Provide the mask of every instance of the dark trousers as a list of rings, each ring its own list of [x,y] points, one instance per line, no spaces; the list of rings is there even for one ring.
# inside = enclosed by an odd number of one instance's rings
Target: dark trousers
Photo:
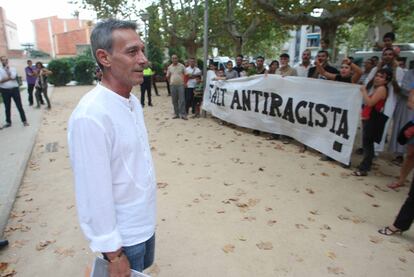
[[[364,156],[362,161],[358,167],[359,171],[369,171],[371,170],[372,162],[375,156],[374,143],[374,141],[371,134],[367,133],[367,127],[366,129],[367,121],[363,119],[362,124],[362,128],[363,152]]]
[[[156,95],[159,96],[158,90],[156,84],[155,78],[153,76],[152,81],[152,82],[155,92]]]
[[[18,110],[21,118],[22,122],[26,122],[26,117],[23,108],[21,100],[20,92],[18,87],[14,88],[8,89],[0,89],[0,90],[2,94],[3,102],[5,107],[6,121],[7,123],[11,124],[11,99],[13,99]]]
[[[36,97],[37,107],[40,107],[40,104],[44,104],[42,96],[42,93],[45,98],[47,103],[47,105],[49,109],[51,108],[50,99],[49,101],[47,90],[49,88],[45,87],[47,88],[36,88],[35,97]]]
[[[166,77],[166,84],[169,97],[171,94],[170,85],[168,80]]]
[[[185,88],[185,99],[186,103],[185,108],[187,114],[189,114],[189,109],[190,107],[192,108],[192,112],[194,115],[195,111],[194,93],[194,88]]]
[[[28,101],[30,106],[32,106],[34,102],[33,100],[33,96],[34,86],[36,85],[32,84],[28,84],[27,90],[28,94]]]
[[[394,223],[394,226],[402,231],[405,231],[409,229],[413,222],[414,218],[414,178],[413,178],[408,196],[408,197],[405,202],[402,206],[396,219]]]
[[[151,77],[148,77],[150,78],[144,76],[144,81],[141,85],[141,105],[144,106],[145,104],[145,92],[147,92],[148,100],[148,105],[152,105],[151,96],[151,88],[152,84],[151,81]]]

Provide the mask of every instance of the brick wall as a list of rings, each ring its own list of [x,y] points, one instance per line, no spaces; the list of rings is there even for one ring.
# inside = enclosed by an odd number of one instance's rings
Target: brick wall
[[[5,22],[6,20],[4,11],[2,7],[0,7],[0,56],[7,55],[8,53],[7,39],[6,35]]]
[[[53,37],[55,38],[56,54],[58,56],[63,56],[76,55],[77,53],[76,45],[81,44],[89,44],[89,33],[88,29],[84,28],[86,29],[80,29],[68,32],[57,34]]]

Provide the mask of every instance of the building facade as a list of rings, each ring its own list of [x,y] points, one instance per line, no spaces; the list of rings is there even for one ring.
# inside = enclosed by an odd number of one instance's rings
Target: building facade
[[[23,55],[23,51],[21,50],[17,29],[17,25],[11,21],[7,19],[5,11],[1,6],[0,9],[0,56],[4,55],[12,58],[14,57],[18,58]]]
[[[87,20],[81,20],[77,18],[67,19],[62,19],[55,16],[49,17],[32,20],[34,28],[36,49],[40,50],[47,53],[53,57],[57,57],[72,56],[76,55],[77,45],[82,45],[90,43],[89,39],[91,26],[91,21]]]

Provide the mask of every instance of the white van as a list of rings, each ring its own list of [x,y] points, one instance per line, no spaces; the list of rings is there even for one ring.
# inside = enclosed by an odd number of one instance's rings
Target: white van
[[[404,59],[405,59],[407,68],[410,69],[414,69],[414,43],[408,43],[406,44],[396,44],[394,45],[400,48],[399,58],[400,57]],[[362,65],[362,62],[371,57],[376,56],[377,56],[380,60],[382,55],[382,51],[356,51],[352,56],[354,59],[355,63]]]

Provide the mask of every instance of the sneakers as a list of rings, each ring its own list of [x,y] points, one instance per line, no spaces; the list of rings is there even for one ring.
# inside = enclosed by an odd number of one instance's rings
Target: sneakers
[[[11,123],[7,123],[3,125],[3,128],[8,128],[12,126],[12,124]]]
[[[23,125],[26,127],[30,125],[29,124],[26,120],[24,123],[23,121]]]
[[[178,119],[180,117],[178,115],[174,115],[176,116],[172,117],[172,119]]]

